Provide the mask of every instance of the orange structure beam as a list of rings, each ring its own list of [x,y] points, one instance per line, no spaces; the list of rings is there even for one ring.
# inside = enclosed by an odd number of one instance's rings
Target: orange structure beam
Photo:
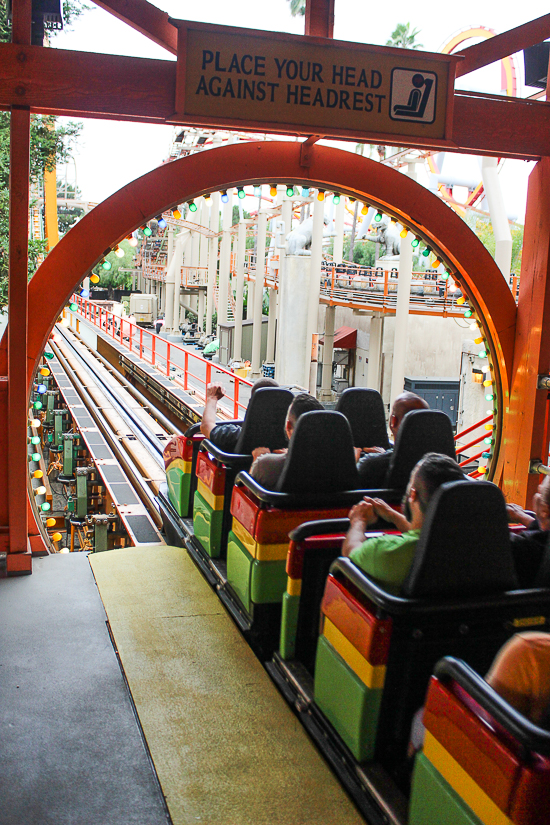
[[[530,502],[540,480],[537,474],[528,474],[530,459],[541,459],[545,465],[548,459],[547,406],[548,390],[537,389],[537,376],[550,374],[550,158],[543,158],[530,174],[523,248],[512,384],[505,439],[505,466],[504,489],[509,500],[523,504]]]
[[[177,29],[170,24],[168,13],[164,12],[145,0],[94,0],[95,4],[130,26],[173,54],[177,54]]]
[[[7,395],[3,385],[2,398],[4,405],[2,419],[6,426],[5,432],[7,443],[3,445],[7,472],[0,480],[3,524],[9,524],[9,533],[3,532],[0,537],[3,545],[7,540],[9,548],[7,565],[8,573],[31,571],[32,561],[28,546],[27,491],[27,405],[28,387],[25,378],[27,370],[28,280],[28,236],[30,149],[30,111],[28,107],[12,107],[10,122],[10,187],[9,210],[9,277],[8,300],[7,355]],[[31,0],[22,0],[14,6],[12,20],[12,37],[17,44],[29,44],[31,36]]]
[[[550,36],[550,14],[546,14],[534,20],[458,52],[464,56],[464,60],[457,66],[456,77],[462,76],[543,41]]]
[[[328,38],[333,38],[334,18],[334,0],[306,0],[305,17],[305,35]]]
[[[0,44],[0,109],[8,109],[13,105],[28,105],[33,112],[74,117],[94,117],[157,123],[174,123],[176,62],[49,49],[33,46],[24,47],[11,44]],[[526,159],[537,159],[550,153],[550,103],[459,91],[454,97],[454,121],[452,142],[407,138],[408,144],[457,152]],[[322,130],[325,135],[352,140],[378,140],[378,135],[367,133],[353,134],[341,130],[336,123]],[[281,127],[280,132],[309,135],[312,127]],[[257,131],[262,129],[261,122],[239,122],[235,124],[239,129]],[[403,138],[383,138],[386,143],[402,144]]]

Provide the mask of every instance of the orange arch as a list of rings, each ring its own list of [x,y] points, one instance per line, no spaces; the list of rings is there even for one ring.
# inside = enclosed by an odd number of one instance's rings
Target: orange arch
[[[165,164],[128,184],[92,210],[51,251],[29,284],[29,314],[27,383],[29,388],[38,361],[57,317],[77,284],[111,249],[132,231],[163,211],[206,192],[263,182],[282,183],[292,182],[338,192],[375,204],[420,235],[442,255],[464,287],[477,311],[487,337],[495,370],[499,411],[508,405],[516,314],[515,303],[494,260],[467,225],[437,197],[419,184],[393,169],[353,153],[321,146],[314,146],[310,167],[301,166],[301,144],[294,142],[258,142],[220,147]],[[495,433],[498,451],[502,418],[499,414]],[[6,339],[4,335],[0,352],[4,365],[6,361]]]

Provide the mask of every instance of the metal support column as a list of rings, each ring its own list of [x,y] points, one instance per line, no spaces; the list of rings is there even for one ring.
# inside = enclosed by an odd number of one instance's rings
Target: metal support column
[[[260,377],[261,357],[263,290],[265,266],[267,217],[265,212],[260,212],[258,216],[258,231],[257,246],[256,269],[254,297],[253,335],[252,346],[251,373],[251,378],[256,379]]]
[[[205,331],[208,336],[212,333],[212,319],[214,308],[214,292],[216,284],[218,252],[218,239],[217,234],[219,231],[219,208],[220,196],[218,192],[214,192],[211,197],[210,218],[210,230],[216,233],[216,237],[211,237],[209,242],[208,263],[208,275],[206,305],[206,316]]]
[[[233,346],[233,357],[235,361],[240,361],[242,357],[242,327],[244,276],[246,249],[246,222],[242,219],[239,223],[237,245],[237,258],[236,289],[235,322]]]
[[[306,332],[306,351],[304,355],[304,385],[308,387],[310,394],[315,395],[316,391],[316,375],[317,361],[312,361],[313,335],[318,333],[318,322],[322,252],[322,245],[324,222],[324,201],[315,200],[313,211],[313,224],[311,250],[307,325]]]

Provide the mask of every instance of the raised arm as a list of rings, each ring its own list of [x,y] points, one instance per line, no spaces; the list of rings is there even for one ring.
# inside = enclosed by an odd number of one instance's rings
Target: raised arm
[[[217,423],[216,416],[217,402],[225,395],[221,384],[217,383],[211,383],[206,390],[206,401],[200,428],[201,433],[208,439],[212,430]]]

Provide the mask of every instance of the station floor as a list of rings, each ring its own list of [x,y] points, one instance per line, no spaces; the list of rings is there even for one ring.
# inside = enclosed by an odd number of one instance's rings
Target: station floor
[[[1,723],[5,766],[0,772],[0,825],[74,825],[155,825],[159,823],[221,825],[322,825],[359,825],[364,822],[183,548],[156,546],[116,550],[87,557],[83,554],[59,555],[35,560],[33,576],[0,581],[0,618],[3,638],[0,656]],[[108,631],[109,626],[122,666],[121,671]],[[153,766],[141,737],[143,731]],[[127,684],[139,719],[135,718]]]

